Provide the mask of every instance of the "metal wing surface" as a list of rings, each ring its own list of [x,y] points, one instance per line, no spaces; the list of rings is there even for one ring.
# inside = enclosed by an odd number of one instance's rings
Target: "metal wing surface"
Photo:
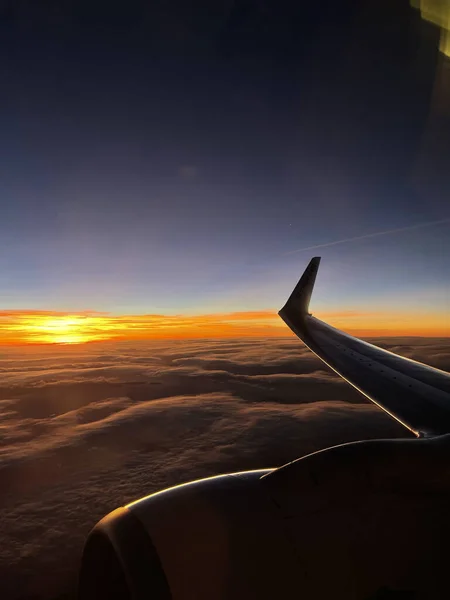
[[[285,305],[279,312],[280,316],[297,336],[303,341],[310,350],[344,379],[369,399],[418,436],[430,436],[450,433],[450,374],[413,360],[402,357],[345,333],[312,316],[308,311],[310,299],[314,285],[320,261],[320,257],[315,257],[311,261]]]

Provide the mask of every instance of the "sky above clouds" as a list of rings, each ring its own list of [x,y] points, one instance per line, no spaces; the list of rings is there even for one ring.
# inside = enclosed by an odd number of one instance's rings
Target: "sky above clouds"
[[[447,89],[443,78],[449,63],[439,49],[439,29],[425,20],[405,2],[342,3],[298,4],[285,1],[273,5],[255,1],[238,3],[218,2],[208,11],[198,2],[188,11],[176,0],[167,7],[130,2],[125,14],[112,3],[55,4],[36,12],[30,2],[17,2],[2,14],[0,42],[2,79],[0,160],[0,267],[2,274],[0,308],[9,310],[98,311],[113,314],[198,315],[276,309],[282,305],[312,254],[325,257],[315,296],[317,310],[405,311],[438,313],[442,330],[449,300],[447,257],[449,252],[448,172],[444,159],[449,142]],[[360,238],[333,246],[329,242]]]

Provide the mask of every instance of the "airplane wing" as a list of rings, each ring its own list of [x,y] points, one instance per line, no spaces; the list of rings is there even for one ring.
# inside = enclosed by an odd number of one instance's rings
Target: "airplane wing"
[[[410,359],[404,358],[347,334],[314,317],[308,312],[309,304],[320,262],[320,257],[315,257],[310,262],[294,290],[279,314],[294,333],[324,362],[356,389],[419,437],[450,433],[450,374]]]

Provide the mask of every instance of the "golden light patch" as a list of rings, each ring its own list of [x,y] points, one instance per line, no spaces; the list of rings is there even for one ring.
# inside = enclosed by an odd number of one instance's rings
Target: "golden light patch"
[[[440,51],[447,56],[450,57],[450,0],[411,0],[411,5],[415,8],[419,10],[423,19],[430,22],[439,27],[441,31],[440,44]]]

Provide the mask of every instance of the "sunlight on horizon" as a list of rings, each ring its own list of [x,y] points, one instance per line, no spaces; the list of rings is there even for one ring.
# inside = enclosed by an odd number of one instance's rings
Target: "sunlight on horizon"
[[[8,328],[11,333],[16,331],[16,339],[25,343],[34,344],[80,344],[93,341],[107,340],[114,336],[109,333],[111,328],[105,323],[106,319],[98,316],[73,315],[65,316],[51,316],[44,314],[32,314],[28,315],[22,315],[10,324]],[[12,337],[14,341],[14,332]]]
[[[88,314],[53,314],[49,311],[40,312],[26,311],[0,311],[0,344],[82,344],[95,341],[122,340],[207,338],[208,337],[233,337],[289,334],[275,312],[268,311],[238,312],[223,314],[212,314],[192,316],[182,315],[135,315],[127,316]]]
[[[0,345],[41,345],[45,344],[74,345],[98,341],[121,340],[203,339],[212,338],[269,337],[291,336],[292,334],[279,317],[276,310],[195,315],[108,315],[95,313],[75,314],[53,313],[49,311],[0,311]],[[398,312],[345,310],[341,311],[318,311],[315,316],[344,331],[361,337],[392,336],[420,336],[445,337],[450,335],[450,322],[447,314],[435,313]]]

